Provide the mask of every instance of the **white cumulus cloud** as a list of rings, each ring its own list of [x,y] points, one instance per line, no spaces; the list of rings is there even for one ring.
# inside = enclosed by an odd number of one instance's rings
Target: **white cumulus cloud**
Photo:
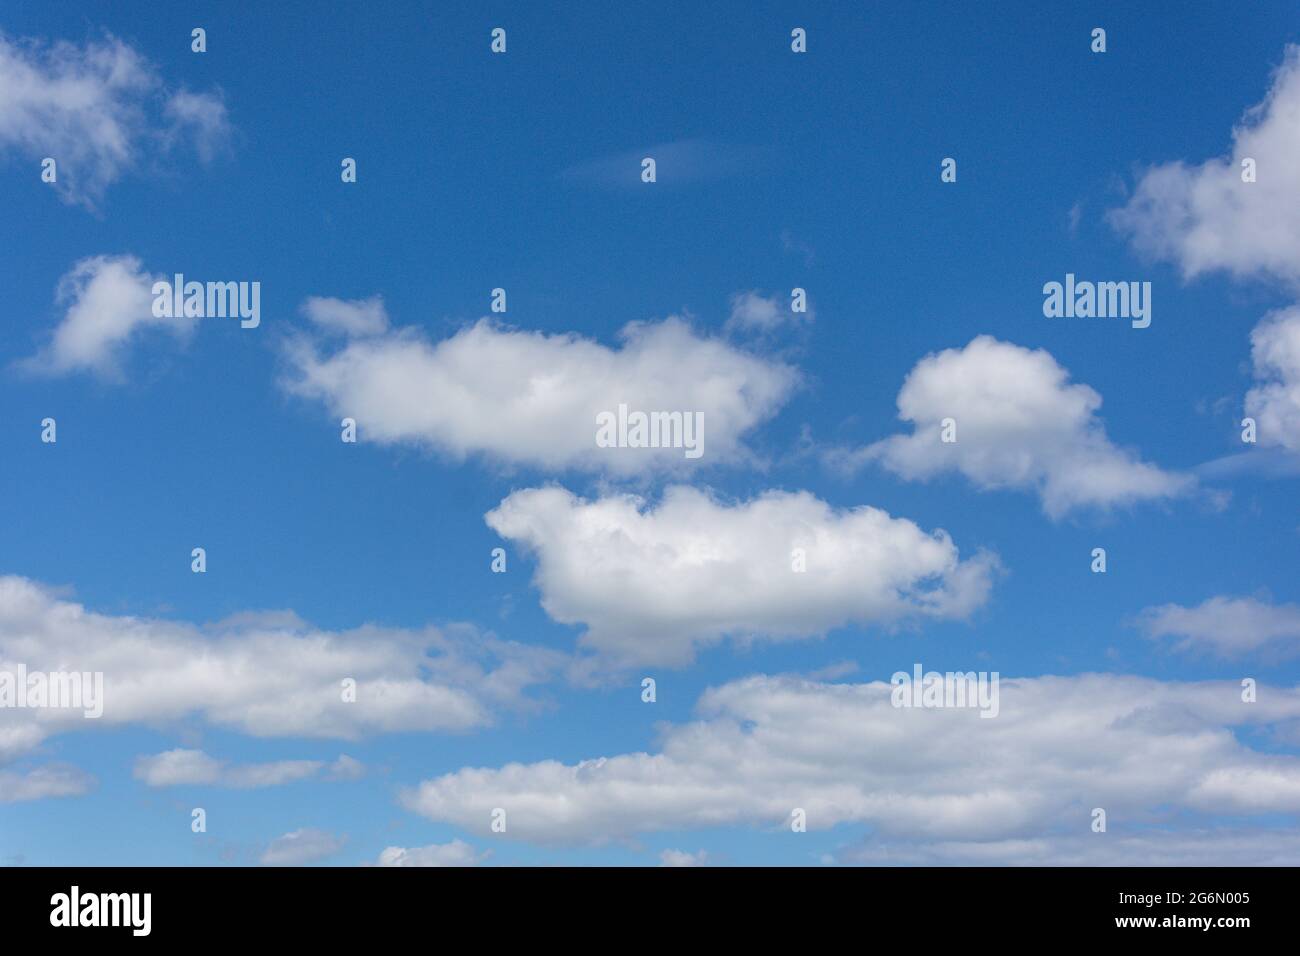
[[[1253,749],[1242,741],[1259,733],[1292,740],[1300,721],[1300,688],[1262,687],[1256,703],[1242,703],[1237,681],[1188,683],[1096,674],[1000,680],[1000,712],[991,720],[971,708],[905,708],[892,706],[890,683],[824,684],[787,677],[752,676],[709,690],[701,697],[695,721],[664,728],[659,749],[567,764],[552,760],[453,771],[402,791],[402,804],[429,819],[487,835],[493,807],[507,810],[510,837],[543,844],[593,844],[653,832],[740,826],[789,829],[793,809],[804,809],[810,831],[857,822],[887,842],[1001,841],[1089,831],[1093,807],[1105,808],[1111,826],[1155,825],[1175,811],[1189,828],[1203,815],[1300,815],[1300,756]]]
[[[1232,135],[1231,152],[1195,165],[1179,161],[1154,166],[1143,174],[1128,205],[1111,213],[1111,221],[1141,252],[1176,263],[1188,278],[1213,270],[1223,270],[1237,277],[1270,276],[1300,284],[1300,166],[1294,159],[1300,152],[1300,46],[1288,45],[1266,100],[1249,110]],[[1242,161],[1253,158],[1257,174],[1255,182],[1242,182]]]
[[[631,411],[702,413],[704,462],[730,462],[750,458],[741,437],[776,413],[798,382],[797,372],[789,366],[696,334],[686,322],[672,317],[660,323],[632,323],[623,330],[619,349],[573,334],[548,334],[507,329],[484,319],[435,344],[413,327],[352,339],[327,355],[309,335],[292,338],[285,351],[290,371],[283,384],[291,393],[323,403],[333,416],[355,418],[361,441],[424,446],[458,458],[478,454],[500,463],[528,465],[551,470],[573,469],[622,475],[691,465],[681,448],[597,447],[597,415],[616,412],[622,403]],[[317,299],[308,314],[324,325],[359,324],[352,310],[346,319],[337,304],[326,311]]]
[[[1267,315],[1252,332],[1252,356],[1256,384],[1247,394],[1245,402],[1246,414],[1257,421],[1257,441],[1263,445],[1279,446],[1291,452],[1300,452],[1300,306],[1292,306]]]
[[[35,355],[22,362],[21,367],[38,374],[60,375],[75,372],[89,372],[111,381],[120,381],[124,378],[121,364],[126,348],[145,331],[152,329],[164,330],[184,340],[190,336],[197,324],[194,317],[158,318],[153,315],[152,277],[145,271],[139,259],[129,255],[113,256],[99,255],[80,260],[59,280],[55,302],[64,308],[64,314],[52,332],[49,342]]]
[[[904,478],[924,480],[946,472],[958,471],[982,489],[1014,488],[1037,492],[1047,513],[1056,518],[1075,508],[1113,506],[1185,494],[1195,483],[1190,476],[1164,471],[1111,442],[1098,415],[1103,398],[1090,386],[1069,382],[1069,374],[1046,350],[1033,350],[981,335],[964,347],[926,356],[910,371],[898,396],[899,418],[914,425],[912,434],[892,436],[857,451],[839,451],[829,454],[830,464],[850,468],[877,461]],[[943,442],[943,420],[955,422],[955,442]]]
[[[1221,657],[1236,657],[1265,649],[1280,656],[1289,656],[1300,652],[1300,606],[1293,604],[1273,604],[1255,597],[1240,598],[1215,596],[1194,607],[1171,604],[1148,608],[1141,613],[1140,624],[1152,638],[1176,638],[1175,647],[1183,651],[1207,651]]]
[[[668,487],[655,507],[630,494],[584,500],[559,487],[518,490],[485,516],[490,528],[537,554],[536,582],[546,612],[559,623],[587,625],[581,642],[612,668],[642,664],[681,665],[690,662],[697,648],[730,637],[809,637],[846,624],[886,625],[911,617],[964,617],[985,601],[996,561],[985,553],[963,560],[946,532],[927,533],[912,522],[871,507],[838,510],[807,492],[770,491],[750,500],[728,505],[693,487]]]
[[[348,739],[392,731],[459,732],[490,725],[501,711],[538,706],[525,691],[554,677],[564,663],[562,654],[507,641],[463,627],[404,629],[368,625],[341,632],[317,629],[288,614],[246,614],[206,627],[166,619],[98,614],[23,577],[0,576],[0,671],[103,673],[102,717],[87,720],[82,710],[0,707],[0,762],[25,754],[50,735],[134,724],[162,724],[190,719],[259,737],[290,736]],[[183,751],[153,768],[153,773],[213,774],[255,780],[256,769],[211,767],[200,753]],[[329,768],[331,776],[355,775],[357,768],[345,761]],[[355,701],[344,700],[344,680],[355,681]]]

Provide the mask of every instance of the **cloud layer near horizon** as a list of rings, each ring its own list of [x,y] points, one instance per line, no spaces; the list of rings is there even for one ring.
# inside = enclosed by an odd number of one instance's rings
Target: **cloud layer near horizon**
[[[494,807],[506,810],[509,837],[542,844],[596,844],[651,832],[733,826],[788,828],[793,808],[803,808],[809,830],[864,823],[887,842],[996,841],[1090,832],[1092,808],[1105,808],[1110,825],[1125,828],[1157,824],[1171,814],[1245,817],[1300,813],[1300,756],[1253,749],[1237,738],[1237,727],[1292,740],[1300,724],[1300,688],[1261,688],[1256,703],[1244,703],[1236,681],[1184,683],[1093,673],[1079,677],[1002,678],[998,717],[984,720],[976,709],[914,709],[892,707],[890,683],[824,684],[787,677],[758,676],[729,682],[702,695],[696,721],[666,727],[656,753],[627,753],[567,765],[553,760],[457,770],[403,791],[403,805],[431,820],[489,835]]]

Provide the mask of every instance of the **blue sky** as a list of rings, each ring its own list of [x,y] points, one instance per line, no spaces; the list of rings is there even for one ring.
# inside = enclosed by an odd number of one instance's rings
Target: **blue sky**
[[[0,858],[30,864],[377,863],[382,855],[467,862],[657,864],[668,850],[712,863],[1298,861],[1300,707],[1297,477],[1300,448],[1300,182],[1288,166],[1300,141],[1300,18],[1292,4],[1157,6],[925,5],[672,4],[622,10],[501,5],[269,6],[15,3],[0,17],[0,252],[0,450],[0,662],[75,669],[106,661],[106,715],[92,728],[1,709]],[[622,391],[692,401],[704,413],[708,451],[698,460],[572,445],[591,408],[613,408]],[[203,317],[188,334],[147,320],[126,285],[179,272],[200,280],[260,281],[261,325]],[[1005,684],[999,719],[879,711],[880,682],[920,661],[928,670],[999,671]],[[353,717],[306,718],[336,679],[312,654],[319,634],[368,660],[366,625],[403,662],[389,678],[417,696]],[[1044,317],[1042,286],[1065,278],[1152,283],[1152,321]],[[465,657],[451,681],[478,713],[465,727],[432,715],[443,681],[394,649],[430,635]],[[752,550],[821,522],[811,590]],[[84,304],[82,331],[112,312],[124,333],[79,364],[59,351],[57,333]],[[373,335],[336,335],[324,313],[382,295],[383,327]],[[305,779],[249,788],[232,767],[316,760]],[[924,437],[950,406],[960,433],[953,455]],[[98,300],[67,276],[87,261],[83,277],[125,277]],[[898,415],[904,381],[914,382],[922,435]],[[536,399],[546,375],[575,396],[557,411]],[[149,778],[150,759],[176,750],[190,770]],[[763,324],[735,304],[747,292],[774,307]],[[1259,160],[1259,181],[1239,182],[1237,147]],[[808,832],[791,833],[786,806],[810,806]],[[488,831],[486,810],[505,805],[507,832]],[[1257,444],[1240,441],[1247,410],[1262,424]],[[360,441],[339,441],[345,414],[358,416]],[[883,510],[884,527],[854,522],[861,506]],[[807,289],[809,314],[789,313],[792,288]],[[1244,677],[1259,680],[1258,703],[1237,701]],[[658,157],[657,182],[639,181],[644,156]],[[808,53],[790,51],[792,28],[807,29]],[[41,182],[43,157],[59,160],[57,183]],[[1108,808],[1107,833],[1088,829],[1096,806]],[[340,181],[341,158],[356,158],[357,183]],[[340,753],[362,768],[329,780]],[[207,833],[190,832],[192,808],[207,810]],[[657,679],[657,702],[641,702],[642,677]],[[207,572],[191,573],[192,548],[207,549]],[[508,31],[504,55],[488,49],[495,26]],[[509,294],[504,316],[488,310],[496,287]],[[1095,547],[1107,549],[1107,573],[1089,571]],[[507,549],[507,573],[490,571],[494,547]],[[940,181],[943,158],[957,159],[957,182]],[[1107,51],[1090,51],[1092,28],[1106,28]],[[44,418],[57,419],[57,443],[40,441]]]

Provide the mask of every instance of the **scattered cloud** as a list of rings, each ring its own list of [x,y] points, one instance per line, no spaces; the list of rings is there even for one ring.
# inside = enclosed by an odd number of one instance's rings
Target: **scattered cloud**
[[[153,315],[152,277],[145,272],[139,259],[130,255],[113,256],[99,255],[80,260],[59,280],[55,302],[66,310],[53,331],[49,343],[35,355],[19,363],[20,368],[35,374],[62,375],[77,372],[89,372],[109,381],[123,382],[122,357],[129,343],[149,329],[162,329],[183,340],[188,339],[197,325],[197,319],[191,317],[159,318]]]
[[[137,758],[134,769],[134,777],[152,787],[187,785],[203,785],[247,789],[277,786],[317,777],[324,771],[329,779],[355,779],[364,773],[363,764],[343,754],[332,764],[310,760],[291,760],[254,764],[233,765],[210,756],[202,751],[190,749],[175,749],[163,753]]]
[[[301,306],[302,314],[321,329],[351,337],[360,337],[383,334],[389,327],[389,320],[382,296],[376,295],[366,299],[356,300],[344,300],[328,297],[308,297]]]
[[[220,93],[196,93],[186,90],[179,90],[171,95],[166,101],[163,112],[170,125],[166,132],[166,142],[170,145],[187,140],[192,141],[202,162],[210,162],[215,156],[228,148],[231,135],[227,109]]]
[[[1176,637],[1175,648],[1180,651],[1206,651],[1221,657],[1232,658],[1260,651],[1289,657],[1300,652],[1300,604],[1273,604],[1255,597],[1238,598],[1215,596],[1194,607],[1169,604],[1145,609],[1140,616],[1140,624],[1151,638]]]
[[[1164,471],[1111,442],[1098,415],[1103,398],[1087,385],[1069,383],[1069,374],[1046,350],[1032,350],[981,335],[961,349],[949,349],[925,357],[911,370],[898,396],[899,418],[914,425],[913,434],[892,436],[861,449],[831,451],[825,455],[830,466],[850,471],[875,461],[904,478],[925,480],[950,471],[960,472],[982,490],[1006,488],[1035,490],[1046,513],[1055,518],[1077,508],[1113,506],[1186,494],[1196,483],[1192,476]],[[955,421],[955,441],[944,443],[941,424],[946,418]]]
[[[1300,306],[1293,306],[1268,314],[1252,332],[1252,359],[1257,383],[1247,394],[1245,402],[1246,414],[1257,421],[1257,441],[1263,445],[1279,446],[1290,452],[1300,452]]]
[[[210,158],[230,137],[228,114],[220,94],[167,89],[155,67],[131,46],[111,36],[79,45],[63,41],[50,44],[36,39],[16,39],[0,34],[0,151],[10,151],[35,164],[48,157],[57,161],[55,188],[65,200],[93,209],[101,202],[108,187],[151,157],[169,152],[183,144],[193,144],[202,159]]]
[[[416,848],[388,847],[382,851],[375,865],[382,867],[472,867],[481,865],[490,855],[490,851],[480,852],[459,839],[446,844],[434,844]]]
[[[674,849],[666,849],[659,854],[660,866],[673,868],[690,867],[700,867],[709,865],[709,855],[704,849],[695,853]]]
[[[300,866],[316,862],[337,854],[346,843],[346,838],[316,829],[300,829],[286,834],[272,841],[260,857],[260,864],[267,866]]]
[[[0,804],[21,802],[62,797],[79,796],[89,792],[96,782],[93,777],[77,768],[66,764],[51,764],[24,771],[7,769],[0,770]]]
[[[366,775],[366,767],[362,762],[342,753],[338,758],[326,767],[326,775],[327,779],[339,781],[349,781],[359,779]]]
[[[1110,221],[1142,253],[1177,264],[1187,279],[1211,270],[1223,270],[1238,278],[1270,276],[1300,285],[1300,167],[1293,158],[1300,153],[1300,46],[1288,45],[1266,100],[1248,111],[1234,131],[1231,153],[1194,165],[1179,161],[1153,166],[1142,175],[1128,204],[1110,213]],[[1256,182],[1242,182],[1242,162],[1250,158],[1256,163]]]
[[[772,159],[770,151],[765,148],[728,144],[698,138],[654,145],[643,149],[605,156],[575,164],[562,172],[560,178],[564,181],[607,189],[660,188],[714,181],[742,173],[754,174],[768,167]],[[653,185],[642,182],[642,162],[646,157],[655,160],[656,180]]]
[[[810,307],[806,312],[793,312],[789,300],[778,295],[764,296],[757,289],[734,294],[731,299],[730,315],[725,326],[727,330],[769,334],[784,326],[812,322],[815,318],[814,310]]]
[[[1232,479],[1244,475],[1254,475],[1269,478],[1288,478],[1300,476],[1300,455],[1280,448],[1256,449],[1224,456],[1199,465],[1194,470],[1199,477],[1213,481]]]

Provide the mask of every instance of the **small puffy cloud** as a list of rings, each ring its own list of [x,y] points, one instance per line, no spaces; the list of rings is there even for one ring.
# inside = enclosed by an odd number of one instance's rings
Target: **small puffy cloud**
[[[301,311],[312,323],[324,330],[352,337],[359,337],[380,334],[388,330],[389,321],[382,296],[376,295],[366,299],[346,300],[329,297],[310,297],[302,303]]]
[[[1217,656],[1230,658],[1264,650],[1282,656],[1291,656],[1300,653],[1300,606],[1293,604],[1273,604],[1254,597],[1238,598],[1215,596],[1194,607],[1169,604],[1145,609],[1140,616],[1141,625],[1151,638],[1175,638],[1175,649],[1182,651],[1206,651]]]
[[[612,495],[589,502],[559,487],[517,490],[484,517],[491,528],[537,555],[536,581],[545,611],[559,623],[587,625],[581,642],[613,669],[641,664],[680,665],[690,662],[697,648],[730,637],[807,638],[846,624],[887,625],[912,617],[962,618],[984,603],[996,561],[984,553],[964,560],[945,531],[927,533],[912,522],[871,507],[838,510],[809,493],[768,492],[748,501],[728,505],[693,487],[670,486],[656,507],[632,495]]]
[[[137,758],[133,776],[149,786],[207,785],[244,789],[278,786],[315,777],[326,771],[327,779],[357,779],[365,770],[358,761],[344,755],[332,764],[310,760],[291,760],[254,764],[233,765],[212,757],[202,751],[189,749],[177,749],[154,755]]]
[[[765,333],[770,333],[785,325],[813,321],[814,314],[811,308],[806,312],[798,313],[791,310],[789,299],[777,295],[765,296],[756,290],[737,293],[732,296],[730,315],[726,324],[727,329]]]
[[[63,598],[25,578],[0,575],[0,670],[36,672],[69,671],[103,674],[103,714],[97,719],[85,719],[81,710],[0,707],[0,763],[28,752],[50,735],[134,724],[157,724],[195,718],[214,726],[255,736],[351,739],[386,732],[462,732],[492,724],[500,712],[538,706],[526,690],[552,679],[566,663],[563,654],[507,641],[463,627],[404,629],[368,625],[343,632],[315,628],[290,615],[244,614],[206,628],[167,619],[100,614]],[[196,751],[177,751],[142,769],[145,780],[165,781],[169,775],[241,785],[255,785],[263,771],[270,777],[302,770],[301,763],[230,768]],[[337,776],[356,772],[349,759],[327,769]]]
[[[223,99],[219,93],[201,94],[183,89],[169,96],[164,107],[164,115],[171,124],[168,134],[170,143],[187,137],[192,141],[202,160],[206,162],[228,147],[231,134],[227,110]]]
[[[8,769],[0,770],[0,803],[13,803],[60,797],[77,796],[90,792],[95,782],[93,777],[77,768],[66,764],[51,764],[24,771]]]
[[[460,458],[478,454],[500,463],[623,474],[688,466],[693,462],[731,462],[750,458],[741,437],[776,413],[799,381],[794,368],[737,348],[724,341],[698,336],[684,320],[671,318],[659,323],[632,323],[623,330],[618,350],[573,334],[547,334],[502,328],[485,319],[433,344],[411,327],[351,340],[330,354],[321,354],[318,341],[304,335],[291,340],[285,352],[290,371],[283,384],[291,393],[323,403],[333,416],[355,418],[361,440],[423,446]],[[630,411],[700,413],[703,425],[703,459],[687,459],[682,448],[597,447],[597,416],[616,413],[622,404]]]
[[[381,867],[472,867],[481,865],[490,855],[490,851],[479,853],[471,845],[460,840],[454,840],[446,844],[434,844],[416,848],[388,847],[382,851],[375,865]]]
[[[225,106],[218,94],[167,90],[155,67],[130,46],[113,37],[80,45],[61,41],[51,44],[32,39],[15,39],[0,34],[0,152],[12,151],[26,160],[38,162],[49,156],[57,162],[56,188],[64,199],[93,209],[102,199],[107,188],[145,160],[183,143],[193,143],[202,158],[209,157],[231,134]]]
[[[267,866],[300,866],[316,862],[334,855],[342,849],[347,838],[316,829],[298,829],[273,840],[261,855],[260,864]]]
[[[686,867],[700,867],[709,865],[707,852],[703,850],[693,853],[676,849],[666,849],[659,854],[660,866],[673,868]]]
[[[218,783],[223,769],[221,762],[201,751],[186,749],[178,749],[151,756],[138,758],[133,771],[134,777],[150,786],[165,786]]]
[[[129,343],[148,329],[162,329],[183,339],[192,333],[198,320],[192,317],[158,318],[153,315],[152,277],[145,272],[139,259],[131,255],[113,256],[99,255],[80,260],[60,279],[56,293],[56,303],[65,309],[64,315],[53,331],[49,343],[35,355],[21,363],[21,367],[36,374],[62,375],[77,372],[89,372],[109,380],[122,380],[121,359]]]
[[[804,809],[809,831],[859,823],[888,844],[1024,840],[1088,830],[1094,806],[1130,827],[1155,825],[1176,813],[1190,830],[1205,815],[1258,816],[1262,825],[1276,825],[1276,815],[1300,816],[1300,756],[1247,746],[1248,739],[1293,740],[1300,725],[1300,688],[1268,687],[1253,704],[1243,705],[1237,681],[1186,683],[1093,673],[1075,677],[1001,678],[998,715],[986,720],[975,707],[895,707],[891,683],[824,684],[787,677],[754,676],[709,689],[698,703],[696,720],[663,728],[656,752],[633,752],[568,764],[553,760],[457,770],[401,792],[402,804],[429,819],[488,836],[494,806],[508,809],[510,837],[535,843],[582,845],[630,839],[639,834],[736,826],[789,829],[793,808]]]
[[[862,449],[830,453],[828,463],[849,469],[875,461],[908,480],[925,480],[942,473],[958,471],[982,489],[1016,488],[1036,491],[1047,514],[1056,518],[1075,508],[1115,506],[1185,494],[1195,485],[1192,477],[1162,470],[1110,442],[1098,413],[1103,398],[1087,385],[1069,382],[1069,374],[1048,352],[1020,347],[983,334],[963,348],[946,350],[923,358],[908,375],[898,397],[899,418],[914,425],[913,434],[892,436]],[[946,418],[955,421],[955,442],[943,442],[942,423]]]
[[[1300,46],[1288,45],[1266,100],[1248,111],[1234,132],[1231,153],[1195,164],[1178,161],[1155,166],[1144,173],[1127,205],[1109,214],[1112,224],[1130,239],[1140,252],[1177,264],[1186,278],[1221,269],[1237,277],[1270,276],[1300,284],[1300,166],[1294,159],[1300,152]],[[1250,158],[1256,163],[1256,182],[1242,182],[1242,162]]]
[[[1300,306],[1292,306],[1267,315],[1252,332],[1252,358],[1257,384],[1246,394],[1245,413],[1257,421],[1257,439],[1261,444],[1279,446],[1291,452],[1300,452]]]

